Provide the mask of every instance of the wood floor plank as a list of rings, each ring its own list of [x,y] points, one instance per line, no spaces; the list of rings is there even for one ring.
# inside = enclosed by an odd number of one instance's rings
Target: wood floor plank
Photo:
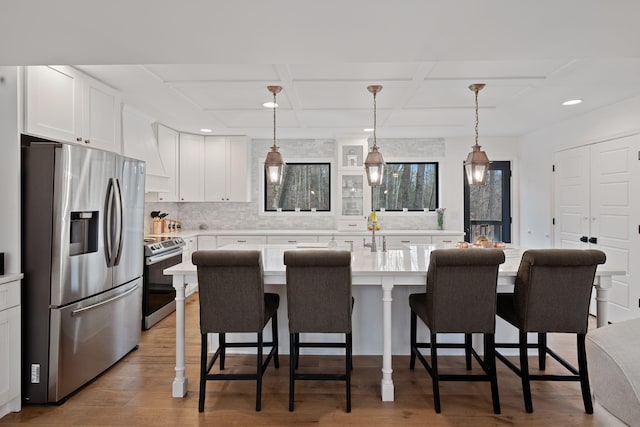
[[[298,425],[383,426],[404,425],[463,426],[529,425],[534,426],[594,426],[593,416],[584,413],[579,384],[560,382],[532,382],[534,413],[528,415],[524,410],[519,378],[498,362],[498,376],[502,413],[496,416],[492,410],[491,396],[488,383],[451,382],[441,383],[442,414],[434,412],[431,379],[418,363],[414,372],[408,369],[408,356],[396,356],[393,360],[393,375],[395,387],[395,402],[380,401],[381,356],[355,356],[352,383],[352,413],[345,413],[344,382],[300,381],[296,383],[295,413],[288,412],[288,357],[281,355],[281,369],[269,367],[264,377],[262,411],[255,412],[255,381],[208,381],[204,414],[197,411],[200,342],[197,295],[188,299],[186,306],[186,370],[190,381],[187,396],[182,399],[171,398],[171,381],[174,375],[175,351],[175,316],[171,315],[143,334],[139,348],[59,406],[31,405],[0,419],[0,427],[35,425],[42,427],[67,425],[72,426],[195,426],[202,425],[275,426]],[[300,365],[309,370],[343,369],[343,359],[335,356],[303,356]],[[558,334],[550,337],[550,345],[569,361],[575,362],[575,338]],[[255,355],[230,355],[227,360],[228,371],[251,369],[254,365]],[[441,357],[441,369],[464,371],[463,357]],[[547,373],[563,372],[557,364],[549,360]]]

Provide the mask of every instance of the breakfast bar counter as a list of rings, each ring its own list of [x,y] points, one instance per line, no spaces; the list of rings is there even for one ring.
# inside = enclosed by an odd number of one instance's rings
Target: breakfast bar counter
[[[437,247],[433,245],[409,245],[404,249],[377,252],[361,249],[352,252],[352,281],[356,303],[354,310],[354,354],[382,354],[382,366],[381,395],[383,401],[394,401],[394,396],[391,362],[393,354],[408,354],[409,346],[408,294],[415,292],[424,292],[430,252]],[[173,285],[176,291],[176,376],[173,382],[173,397],[183,397],[187,390],[187,379],[185,375],[185,283],[196,281],[197,269],[191,262],[184,262],[164,270],[165,274],[173,276]],[[282,286],[286,281],[283,255],[285,250],[305,250],[294,245],[228,245],[223,249],[248,250],[262,250],[265,288],[270,292],[281,293],[281,310],[286,310],[286,294]],[[604,264],[598,268],[594,284],[596,291],[598,327],[607,324],[608,291],[611,287],[611,277],[625,272],[609,270]],[[505,248],[506,262],[499,267],[498,292],[512,292],[522,251],[514,248]],[[407,314],[399,317],[391,315],[394,307],[396,311]],[[289,350],[283,348],[285,342],[281,346],[281,352]],[[472,248],[468,250],[483,250]]]

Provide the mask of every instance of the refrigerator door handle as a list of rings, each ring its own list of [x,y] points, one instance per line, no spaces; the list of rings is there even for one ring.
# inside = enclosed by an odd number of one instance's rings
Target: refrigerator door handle
[[[104,220],[105,225],[104,229],[106,248],[107,266],[113,266],[113,243],[112,222],[113,214],[114,192],[114,187],[113,178],[110,178],[107,187],[107,203],[106,214]]]
[[[124,209],[122,191],[120,180],[116,178],[114,179],[115,187],[114,185],[115,191],[114,198],[116,202],[117,207],[116,214],[116,228],[115,235],[117,243],[114,248],[113,261],[113,265],[115,266],[119,264],[122,252],[123,240],[123,233],[124,229],[123,225]]]
[[[138,286],[137,284],[131,288],[124,292],[118,295],[101,302],[85,307],[75,310],[71,311],[71,316],[74,317],[84,312],[89,311],[113,302],[122,298],[128,295],[137,290]]]

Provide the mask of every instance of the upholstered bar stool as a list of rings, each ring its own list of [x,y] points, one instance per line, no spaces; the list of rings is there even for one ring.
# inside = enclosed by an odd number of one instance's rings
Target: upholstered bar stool
[[[295,380],[323,380],[346,381],[346,412],[351,412],[351,382],[350,373],[352,365],[352,312],[353,302],[351,288],[351,255],[349,251],[324,250],[298,250],[284,252],[284,263],[286,267],[286,279],[290,342],[290,379],[289,410],[294,411]],[[317,347],[345,348],[345,374],[297,373],[300,349],[305,347]],[[345,342],[300,342],[300,333],[345,333]]]
[[[497,314],[519,330],[519,344],[496,344],[496,348],[519,348],[520,368],[498,352],[497,357],[521,378],[526,412],[533,412],[530,380],[580,381],[585,410],[588,414],[593,412],[587,368],[585,345],[585,338],[587,331],[590,299],[597,265],[605,263],[606,257],[603,251],[596,250],[562,249],[525,250],[518,270],[513,294],[498,294]],[[577,348],[578,368],[573,366],[548,347],[547,342],[547,333],[572,333],[577,335]],[[528,356],[528,348],[538,348],[539,370],[545,370],[547,353],[568,370],[571,375],[534,375],[529,373]],[[526,337],[529,332],[538,333],[538,342],[529,344]]]
[[[279,304],[279,295],[264,292],[263,269],[260,251],[234,251],[212,250],[194,252],[192,256],[193,264],[197,266],[200,311],[201,353],[199,412],[204,412],[206,380],[256,380],[256,412],[261,410],[262,377],[272,357],[275,367],[279,368],[278,353],[278,340],[277,311]],[[257,347],[256,373],[212,374],[210,372],[219,356],[220,362],[220,371],[224,370],[226,348]],[[226,343],[225,333],[245,333],[252,332],[257,334],[257,342]],[[208,361],[208,337],[209,333],[219,333],[219,347]],[[272,328],[272,342],[263,342],[263,330],[270,319]],[[271,346],[271,349],[263,362],[263,346]]]
[[[432,379],[435,412],[441,413],[439,381],[490,381],[494,413],[500,414],[500,407],[495,362],[494,336],[495,332],[496,295],[498,268],[505,260],[503,251],[496,249],[444,249],[431,251],[427,276],[426,293],[410,294],[409,301],[411,312],[411,345],[410,368],[414,370],[416,357],[421,361]],[[466,369],[471,370],[471,355],[477,361],[485,374],[443,374],[439,371],[437,352],[439,348],[465,348]],[[465,338],[465,343],[437,343],[437,335],[442,333],[463,333]],[[430,342],[417,342],[417,320],[418,316],[430,330]],[[472,333],[482,333],[484,337],[484,358],[481,359],[471,344]],[[430,349],[430,365],[420,351],[421,347]]]

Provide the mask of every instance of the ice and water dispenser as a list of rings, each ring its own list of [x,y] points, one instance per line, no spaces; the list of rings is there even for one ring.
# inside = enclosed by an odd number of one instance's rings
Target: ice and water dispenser
[[[96,252],[98,249],[98,211],[77,211],[71,212],[70,231],[70,240],[69,255],[73,256],[87,253]]]

